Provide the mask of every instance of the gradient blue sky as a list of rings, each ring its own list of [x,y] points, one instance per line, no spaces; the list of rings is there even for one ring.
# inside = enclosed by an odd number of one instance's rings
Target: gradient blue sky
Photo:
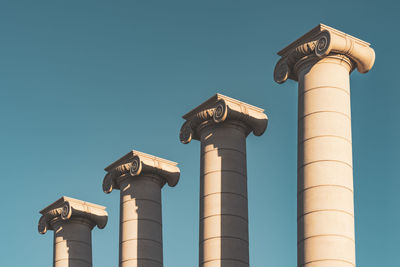
[[[52,266],[52,231],[43,236],[37,233],[39,210],[64,195],[107,206],[110,221],[104,230],[93,229],[93,262],[96,267],[118,266],[119,191],[107,195],[102,192],[103,168],[129,151],[134,149],[176,161],[181,169],[181,179],[176,188],[163,188],[164,259],[166,267],[198,266],[199,143],[195,141],[187,145],[180,144],[178,136],[183,114],[218,92],[265,109],[270,119],[266,133],[262,137],[249,136],[247,140],[249,197],[250,262],[252,267],[277,266],[296,267],[296,193],[297,83],[289,81],[282,85],[275,84],[272,77],[274,66],[278,59],[276,52],[321,22],[371,43],[377,54],[375,67],[367,74],[352,73],[351,80],[357,265],[363,267],[400,266],[400,238],[399,189],[400,137],[399,114],[400,83],[398,78],[400,7],[395,1],[118,1],[86,0],[12,1],[0,0],[0,148],[1,177],[4,187],[0,196],[1,210],[1,237],[0,252],[1,266]]]

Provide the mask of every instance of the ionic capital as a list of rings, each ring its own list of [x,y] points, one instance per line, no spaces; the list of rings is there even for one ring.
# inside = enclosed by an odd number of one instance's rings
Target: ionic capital
[[[257,136],[262,135],[266,130],[268,122],[268,118],[264,111],[264,110],[240,101],[220,94],[216,94],[202,104],[182,117],[186,120],[182,126],[180,132],[180,141],[185,144],[189,143],[192,139],[199,140],[199,126],[209,123],[220,124],[226,121],[238,121],[246,125],[248,135],[251,131]]]
[[[304,59],[311,59],[315,62],[325,57],[333,55],[341,55],[349,58],[351,66],[351,69],[357,68],[360,73],[367,73],[372,67],[375,60],[375,53],[368,43],[330,27],[322,24],[319,25],[298,39],[282,50],[277,53],[281,57],[276,66],[274,72],[274,80],[278,83],[284,83],[287,79],[298,80],[296,65]]]
[[[143,174],[150,174],[161,179],[161,187],[166,183],[172,187],[178,183],[180,175],[180,171],[176,163],[168,160],[157,157],[138,151],[132,151],[105,168],[106,174],[103,181],[103,191],[108,194],[114,189],[120,189],[120,181],[127,178],[139,176]]]
[[[89,223],[91,228],[97,225],[97,227],[101,229],[105,227],[107,223],[108,217],[105,207],[75,199],[63,196],[59,199],[39,212],[42,214],[38,224],[38,229],[39,233],[44,234],[49,230],[53,230],[53,226],[55,222],[67,222],[76,219],[83,221],[83,220]]]

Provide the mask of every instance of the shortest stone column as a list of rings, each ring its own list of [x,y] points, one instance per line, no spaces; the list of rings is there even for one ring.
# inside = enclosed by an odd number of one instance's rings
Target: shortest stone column
[[[42,214],[38,226],[39,233],[44,234],[49,230],[54,230],[54,252],[53,267],[88,267],[92,266],[91,230],[96,226],[102,230],[107,224],[108,216],[105,207],[64,196],[39,212]]]

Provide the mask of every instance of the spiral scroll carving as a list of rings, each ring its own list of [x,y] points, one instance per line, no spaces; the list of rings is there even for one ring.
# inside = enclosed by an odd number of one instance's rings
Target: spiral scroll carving
[[[113,188],[113,182],[112,177],[110,173],[107,173],[104,178],[103,181],[102,188],[104,193],[108,194],[112,192]]]
[[[186,144],[192,139],[201,141],[204,129],[217,128],[221,128],[234,125],[239,127],[242,129],[246,136],[253,131],[255,135],[261,135],[266,129],[268,118],[262,109],[256,107],[229,97],[219,94],[217,94],[183,117],[186,120],[181,128],[180,137],[182,143]],[[288,71],[286,68],[286,76],[288,75]],[[187,132],[191,134],[186,134]]]
[[[311,66],[315,64],[326,57],[337,58],[337,56],[343,56],[350,72],[357,68],[360,73],[366,73],[373,67],[375,60],[375,53],[370,44],[352,36],[334,29],[325,25],[321,24],[310,31],[278,53],[282,57],[278,62],[274,71],[274,80],[278,83],[282,83],[288,79],[298,81],[298,71],[304,66]]]
[[[274,71],[274,80],[279,84],[285,83],[284,82],[293,76],[293,66],[301,59],[312,54],[316,51],[317,41],[311,41],[298,46],[292,50],[287,56],[280,59],[276,65]]]
[[[104,193],[108,194],[111,193],[114,188],[118,189],[118,183],[117,179],[122,176],[128,174],[132,175],[131,173],[132,161],[128,163],[119,165],[106,174],[103,180],[102,188]]]
[[[328,31],[323,31],[319,36],[319,38],[318,38],[315,50],[315,54],[319,57],[325,56],[329,54],[330,50],[330,35]]]
[[[111,166],[106,168],[110,175],[106,175],[107,183],[111,183],[107,180],[111,180],[113,188],[123,190],[127,185],[134,186],[135,182],[143,179],[147,180],[150,179],[156,181],[162,188],[167,182],[169,186],[175,186],[179,180],[180,173],[177,163],[157,157],[138,151],[133,150],[112,164]]]
[[[47,232],[48,228],[47,221],[45,217],[46,216],[42,216],[39,221],[38,226],[38,230],[40,234],[45,234]]]
[[[279,84],[281,84],[285,82],[289,77],[290,70],[286,60],[280,60],[276,66],[275,65],[274,74],[274,80]]]
[[[227,119],[228,108],[226,102],[223,100],[221,100],[217,102],[213,116],[213,118],[214,122],[219,123],[225,121],[226,117]]]
[[[64,204],[62,208],[61,217],[63,220],[67,220],[71,218],[72,213],[72,209],[70,204],[71,203],[68,202],[64,203]]]
[[[51,228],[49,224],[53,219],[59,217],[62,213],[62,208],[57,208],[49,211],[40,218],[38,224],[38,230],[40,234],[44,234]]]
[[[196,133],[198,126],[204,122],[212,120],[217,123],[225,120],[227,113],[227,108],[226,104],[223,99],[216,103],[214,107],[208,108],[200,111],[193,115],[189,120],[185,121],[180,130],[179,138],[181,143],[185,144],[190,143],[193,138],[197,138]]]
[[[96,224],[100,229],[104,228],[107,223],[108,215],[104,207],[64,196],[59,199],[46,208],[40,212],[42,215],[38,223],[38,230],[40,234],[45,234],[48,230],[52,230],[56,231],[66,223],[83,223],[87,225],[92,229]]]
[[[292,78],[296,76],[294,69],[293,69],[297,62],[302,59],[314,54],[318,57],[322,57],[328,55],[330,52],[330,47],[331,39],[329,31],[323,31],[315,37],[315,39],[302,44],[294,48],[285,56],[280,59],[276,65],[274,71],[274,80],[279,84],[284,83],[287,79]]]
[[[186,121],[182,126],[180,130],[179,139],[180,137],[180,142],[184,144],[190,143],[191,139],[192,141],[193,134],[193,130],[191,126],[191,122],[190,121]]]
[[[140,158],[138,156],[134,156],[132,160],[129,172],[130,172],[130,175],[135,176],[136,176],[140,174],[142,170],[142,164]]]

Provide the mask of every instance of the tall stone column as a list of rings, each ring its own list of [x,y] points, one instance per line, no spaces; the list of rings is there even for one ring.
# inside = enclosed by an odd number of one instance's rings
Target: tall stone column
[[[201,144],[200,183],[200,236],[199,267],[245,267],[249,265],[248,214],[246,156],[246,138],[251,131],[257,136],[262,135],[266,129],[268,120],[262,109],[250,105],[222,95],[217,94],[190,112],[183,116],[186,121],[183,125],[180,132],[180,139],[183,144],[189,143],[192,139],[199,140]]]
[[[92,267],[92,255],[91,230],[97,225],[100,230],[104,228],[107,222],[108,215],[104,207],[64,196],[39,212],[42,214],[38,226],[39,233],[44,234],[49,230],[54,230],[54,252],[53,267]]]
[[[349,74],[356,68],[362,73],[368,72],[374,64],[375,54],[373,49],[365,42],[330,27],[321,24],[277,53],[281,58],[275,67],[274,78],[277,83],[282,83],[289,79],[298,81],[298,220],[298,266],[321,267],[350,267],[356,264],[355,253],[353,186],[351,123]]]
[[[109,166],[105,168],[107,173],[103,182],[103,191],[108,194],[114,189],[120,189],[120,230],[119,263],[119,267],[163,267],[162,226],[161,189],[166,182],[170,186],[175,186],[178,182],[180,175],[180,171],[176,163],[137,151],[132,151],[127,154]]]

